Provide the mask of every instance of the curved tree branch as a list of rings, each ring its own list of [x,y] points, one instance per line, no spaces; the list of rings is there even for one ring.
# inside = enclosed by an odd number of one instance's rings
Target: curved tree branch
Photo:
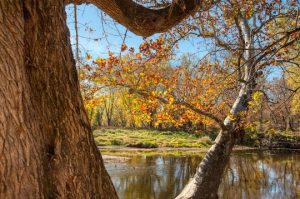
[[[83,3],[93,4],[103,11],[109,15],[115,20],[136,34],[147,37],[155,33],[162,32],[166,31],[180,22],[187,17],[191,15],[200,9],[208,9],[216,0],[174,0],[172,4],[164,8],[158,9],[153,9],[147,8],[137,3],[132,0],[64,0],[68,3],[85,4]]]
[[[187,102],[183,101],[175,100],[173,103],[184,107],[191,110],[200,115],[205,116],[211,119],[217,123],[222,130],[227,130],[227,128],[221,119],[211,113],[200,109]],[[153,97],[161,102],[165,104],[169,103],[170,102],[166,99],[162,97],[156,96],[151,96],[148,91],[147,91],[136,89],[128,85],[119,85],[128,88],[130,93],[134,93],[147,98],[149,97]]]

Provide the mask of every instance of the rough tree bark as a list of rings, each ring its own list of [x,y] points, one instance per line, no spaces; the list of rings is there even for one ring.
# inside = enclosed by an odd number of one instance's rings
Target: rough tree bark
[[[0,7],[0,143],[0,198],[10,199],[23,198],[117,198],[116,192],[104,167],[102,158],[94,143],[89,122],[86,115],[80,93],[77,75],[70,44],[69,35],[66,24],[65,5],[75,1],[51,0],[0,0]],[[93,3],[107,12],[124,25],[138,34],[145,36],[168,29],[200,7],[200,1],[185,1],[186,7],[175,5],[172,12],[166,12],[170,7],[160,10],[152,10],[141,7],[128,0],[124,1],[93,0],[77,1],[81,3]],[[130,22],[132,9],[124,10],[128,5],[135,6],[134,22]],[[144,21],[136,24],[143,17],[153,23],[148,24]]]
[[[0,55],[0,149],[1,153],[0,160],[0,198],[103,198],[117,198],[117,194],[105,169],[101,156],[94,143],[89,122],[85,112],[80,94],[78,80],[70,45],[69,35],[66,24],[66,18],[63,1],[54,0],[1,0],[0,5]]]
[[[105,12],[121,24],[127,27],[128,29],[136,34],[143,36],[149,36],[155,33],[160,32],[165,32],[177,24],[181,21],[201,8],[202,11],[206,9],[219,0],[173,0],[171,5],[165,7],[160,9],[149,9],[131,0],[66,0],[70,3],[75,2],[78,4],[85,3],[90,3],[96,5],[97,7]]]

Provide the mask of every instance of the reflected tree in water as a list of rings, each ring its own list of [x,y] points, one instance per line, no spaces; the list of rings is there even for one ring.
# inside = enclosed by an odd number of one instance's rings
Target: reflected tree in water
[[[281,198],[296,198],[300,196],[297,190],[300,186],[300,162],[299,164],[300,156],[298,155],[278,155],[270,153],[267,156],[262,153],[255,153],[251,154],[243,154],[235,155],[231,158],[230,163],[219,190],[220,197],[225,199],[238,198],[274,198],[272,199]]]
[[[270,153],[235,153],[231,158],[221,185],[219,191],[219,197],[225,199],[246,198],[244,199],[269,198],[275,199],[284,198],[299,198],[300,178],[300,155],[296,154],[282,153],[278,154]],[[126,163],[119,165],[107,164],[106,166],[111,176],[115,186],[121,199],[131,199],[135,198],[142,199],[165,199],[174,198],[180,193],[184,186],[192,177],[202,157],[196,156],[179,157],[173,156],[156,156],[148,157],[138,156],[132,158]]]

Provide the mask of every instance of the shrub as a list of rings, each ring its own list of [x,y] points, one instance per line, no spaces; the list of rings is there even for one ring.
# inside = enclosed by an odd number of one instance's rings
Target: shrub
[[[140,142],[126,145],[129,147],[144,148],[157,148],[158,146],[157,144],[145,141],[144,142]]]
[[[123,145],[123,141],[119,139],[115,139],[111,140],[111,145],[113,145],[118,146]]]

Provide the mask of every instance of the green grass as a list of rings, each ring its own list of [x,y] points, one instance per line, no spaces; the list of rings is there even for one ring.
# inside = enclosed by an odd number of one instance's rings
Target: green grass
[[[94,136],[97,146],[122,146],[142,148],[149,148],[170,147],[174,148],[185,147],[194,147],[198,148],[203,147],[209,147],[212,143],[211,139],[207,136],[203,134],[193,134],[185,132],[176,131],[176,132],[167,131],[147,130],[142,130],[114,129],[101,129],[93,131]]]

